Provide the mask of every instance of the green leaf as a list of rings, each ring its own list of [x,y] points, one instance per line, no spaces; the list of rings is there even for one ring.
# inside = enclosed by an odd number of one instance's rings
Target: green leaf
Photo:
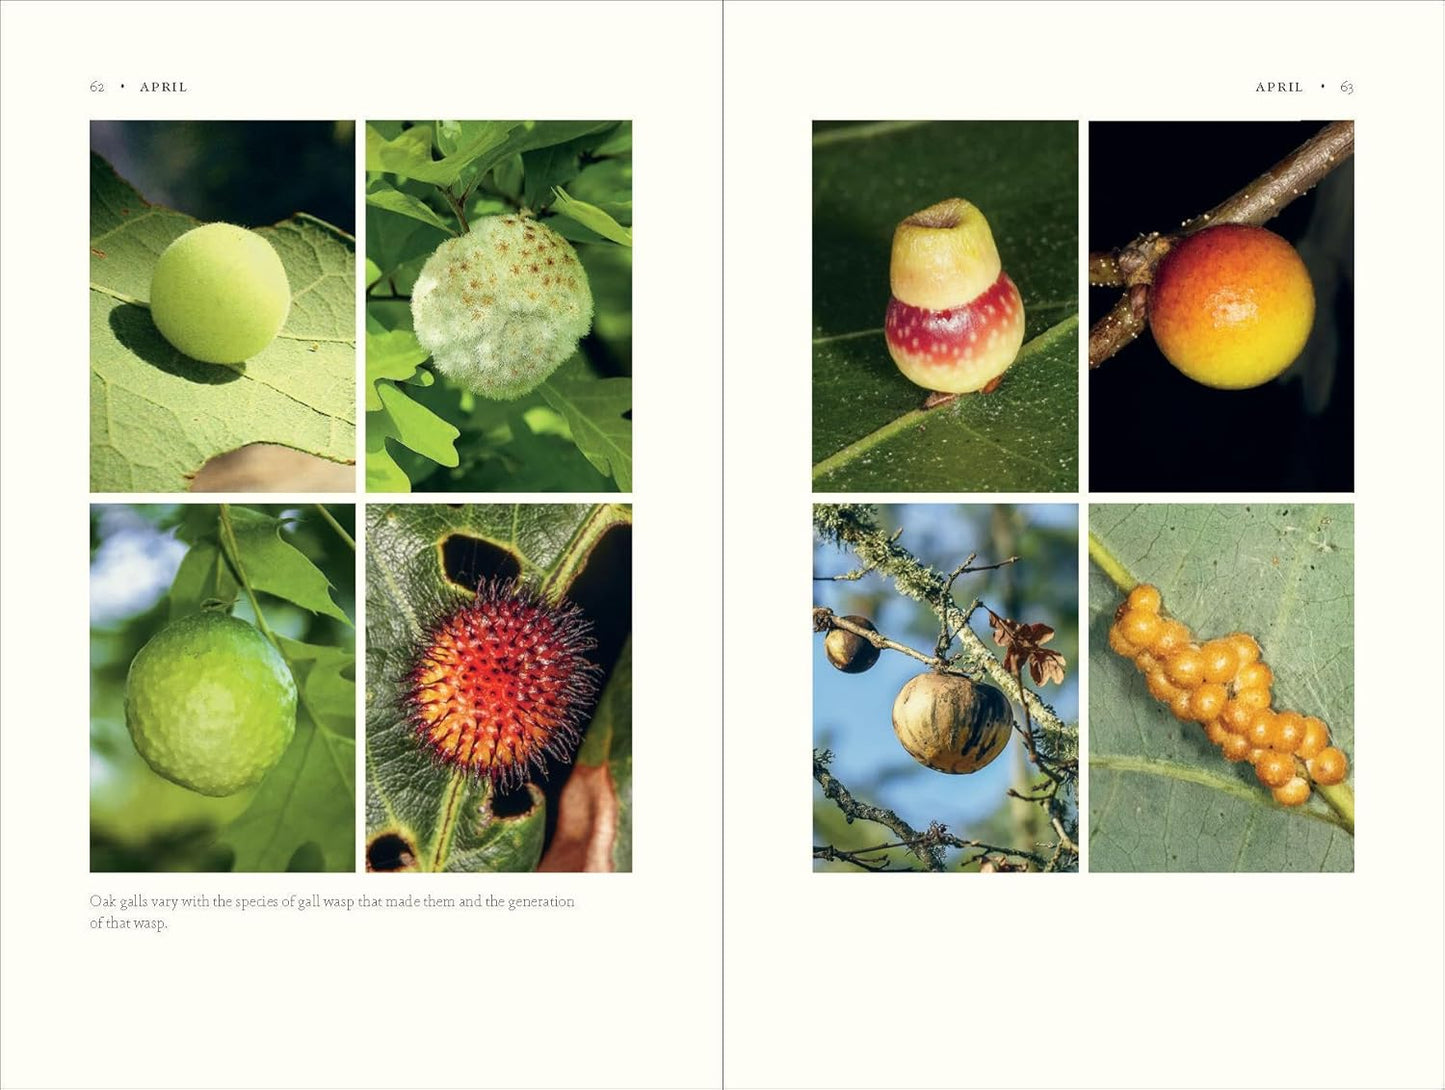
[[[623,415],[631,411],[631,380],[627,378],[599,379],[586,374],[578,365],[575,358],[542,384],[540,391],[547,403],[565,416],[576,445],[598,471],[614,478],[620,491],[631,491],[631,420]]]
[[[577,122],[439,122],[436,127],[442,159],[431,159],[432,127],[415,126],[389,141],[369,123],[366,135],[366,168],[370,171],[383,171],[445,187],[459,184],[466,188],[485,175],[493,166],[515,154],[567,141],[578,135],[610,127],[610,122],[581,121]]]
[[[1205,640],[1239,631],[1255,636],[1274,675],[1274,707],[1321,717],[1329,727],[1335,744],[1352,756],[1354,699],[1353,508],[1348,505],[1097,505],[1090,508],[1090,531],[1136,579],[1159,586],[1165,610]],[[1090,870],[1103,871],[1352,871],[1353,839],[1318,794],[1300,808],[1280,808],[1246,763],[1227,764],[1196,724],[1183,724],[1151,697],[1134,665],[1109,650],[1107,632],[1122,594],[1096,564],[1090,564]]]
[[[394,434],[388,415],[381,418],[368,413],[368,423],[366,437],[366,491],[371,492],[409,492],[411,488],[410,480],[386,448],[386,439]]]
[[[561,187],[554,187],[555,201],[554,210],[559,214],[586,228],[603,238],[631,247],[632,243],[632,228],[620,226],[612,216],[598,207],[570,197]]]
[[[1077,128],[1073,122],[904,122],[818,126],[814,135],[814,217],[813,484],[815,491],[1072,491],[1077,487],[1078,407],[1077,338]],[[1025,346],[995,393],[965,395],[932,411],[919,411],[927,393],[902,377],[888,354],[882,328],[888,297],[891,238],[898,221],[923,208],[955,195],[976,203],[988,219],[1006,270],[1019,288],[1026,310]]]
[[[382,295],[395,294],[407,295],[426,260],[452,231],[442,232],[411,217],[369,205],[366,210],[368,256],[378,269],[376,277],[370,278],[367,283]],[[409,305],[403,300],[401,306],[409,316]]]
[[[393,437],[410,449],[443,466],[456,466],[459,458],[453,444],[460,433],[456,428],[424,406],[408,397],[392,383],[383,381],[376,384],[377,393],[383,407],[384,420],[379,423],[380,435]]]
[[[624,155],[630,155],[632,148],[632,121],[621,121],[611,133],[606,134],[604,140],[594,148],[592,154],[597,157]]]
[[[399,190],[382,180],[378,179],[369,184],[366,199],[368,205],[390,211],[403,216],[411,218],[450,234],[454,233],[450,225],[444,221],[428,206],[417,197]]]
[[[610,505],[371,505],[367,508],[367,578],[366,805],[368,842],[388,833],[403,838],[421,870],[532,870],[541,857],[546,817],[545,799],[534,787],[530,806],[521,815],[500,816],[493,810],[490,784],[436,762],[416,739],[406,714],[407,678],[421,639],[438,609],[461,603],[469,594],[449,581],[442,566],[442,542],[457,534],[490,542],[515,558],[525,578],[541,582],[549,594],[565,594],[585,567],[594,547],[610,529],[631,521],[628,509]],[[614,712],[610,721],[609,760],[620,759],[621,735]]]
[[[417,369],[429,357],[427,351],[421,347],[411,330],[393,330],[377,332],[368,329],[366,337],[366,411],[373,412],[381,410],[383,406],[376,388],[377,380],[384,379],[400,382],[411,380]]]
[[[148,204],[98,156],[91,156],[91,489],[96,492],[183,491],[208,459],[253,443],[279,444],[345,464],[353,463],[355,438],[355,241],[335,228],[302,214],[260,232],[279,253],[293,291],[292,307],[281,333],[263,352],[237,368],[200,363],[182,355],[161,337],[150,317],[148,302],[151,271],[163,248],[198,223],[185,215]]]
[[[351,872],[355,869],[354,709],[355,705],[354,656],[350,651],[280,638],[280,647],[296,680],[299,696],[296,734],[279,764],[265,777],[247,809],[221,831],[219,842],[235,850],[234,870],[272,872],[299,869]]]
[[[325,574],[303,553],[281,536],[283,520],[242,506],[231,505],[230,514],[242,565],[252,588],[291,602],[312,612],[327,615],[349,624],[346,614],[330,597],[330,583]],[[192,545],[181,564],[170,591],[170,615],[174,618],[196,612],[208,598],[230,603],[236,600],[242,590],[221,549],[217,508],[207,505],[199,509],[206,517],[182,528],[178,536]]]
[[[569,185],[569,193],[577,199],[595,204],[624,225],[630,225],[632,216],[632,165],[630,157],[604,160],[588,165]]]

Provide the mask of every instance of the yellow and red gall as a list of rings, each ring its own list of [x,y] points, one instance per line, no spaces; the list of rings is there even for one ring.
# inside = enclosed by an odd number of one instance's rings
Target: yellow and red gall
[[[1024,309],[1018,289],[1003,269],[992,234],[982,213],[968,201],[953,197],[916,213],[899,223],[894,235],[890,268],[891,294],[885,317],[885,336],[890,355],[906,378],[930,391],[958,394],[992,389],[1019,353],[1025,330]]]
[[[507,787],[520,784],[533,772],[545,772],[548,757],[564,763],[571,758],[597,691],[598,669],[586,657],[595,647],[590,624],[571,602],[549,603],[530,589],[511,582],[484,581],[474,598],[436,620],[425,637],[408,677],[407,711],[416,734],[441,762]]]
[[[1271,231],[1256,226],[1225,224],[1203,229],[1176,242],[1157,268],[1148,296],[1148,320],[1157,345],[1170,363],[1193,380],[1215,388],[1242,389],[1261,385],[1284,371],[1301,353],[1314,322],[1314,293],[1308,270],[1291,244]]]

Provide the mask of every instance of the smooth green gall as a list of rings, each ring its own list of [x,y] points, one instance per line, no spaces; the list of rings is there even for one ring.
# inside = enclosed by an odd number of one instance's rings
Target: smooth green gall
[[[178,237],[162,252],[153,269],[150,293],[151,317],[162,336],[176,349],[195,360],[215,364],[238,364],[255,356],[268,346],[283,327],[290,309],[291,291],[283,265],[274,248],[260,234],[231,224],[215,223],[196,228]]]
[[[412,289],[413,328],[419,343],[431,354],[436,370],[457,385],[493,400],[513,400],[536,388],[576,351],[578,342],[590,329],[594,307],[587,276],[570,242],[546,226],[526,217],[508,215],[483,218],[467,235],[444,241],[425,263]]]
[[[139,755],[162,777],[205,796],[228,796],[255,785],[278,763],[295,732],[297,690],[287,663],[269,641],[252,625],[221,612],[204,612],[170,623],[147,642],[132,661],[126,680],[124,702],[126,724]]]

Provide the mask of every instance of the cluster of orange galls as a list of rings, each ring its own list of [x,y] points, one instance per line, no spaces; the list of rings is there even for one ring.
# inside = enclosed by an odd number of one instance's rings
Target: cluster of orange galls
[[[1282,806],[1300,805],[1309,798],[1313,784],[1328,786],[1344,781],[1348,766],[1344,752],[1330,745],[1329,731],[1323,720],[1291,711],[1275,711],[1271,706],[1272,670],[1262,660],[1258,642],[1242,632],[1197,644],[1186,625],[1161,613],[1162,601],[1158,588],[1140,583],[1117,610],[1108,638],[1112,650],[1132,660],[1146,679],[1150,694],[1167,705],[1178,719],[1201,723],[1207,736],[1229,761],[1249,760],[1259,780]]]

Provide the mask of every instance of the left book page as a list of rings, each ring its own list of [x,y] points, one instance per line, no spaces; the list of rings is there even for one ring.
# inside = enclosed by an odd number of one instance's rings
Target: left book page
[[[717,616],[721,574],[721,11],[717,5],[210,5],[184,15],[168,4],[4,5],[3,474],[3,1074],[4,1086],[450,1085],[717,1086],[721,1076],[720,676],[677,637],[680,607]],[[72,1038],[79,980],[95,1002],[83,1049]]]

